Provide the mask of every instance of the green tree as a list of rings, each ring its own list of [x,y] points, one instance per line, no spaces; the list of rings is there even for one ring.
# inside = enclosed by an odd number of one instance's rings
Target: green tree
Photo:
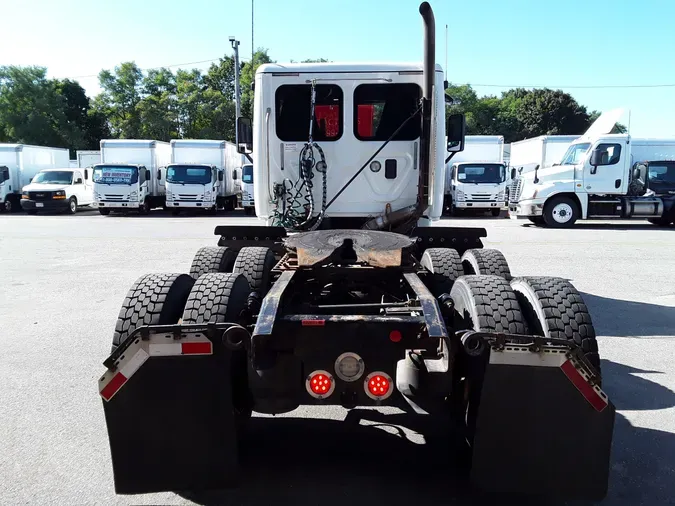
[[[204,83],[213,90],[219,91],[224,97],[230,100],[235,100],[235,65],[234,58],[230,56],[225,56],[216,63],[212,63],[204,77]],[[244,64],[240,63],[240,72]]]
[[[75,81],[67,79],[56,81],[55,85],[64,102],[64,112],[67,122],[67,127],[64,133],[73,158],[77,149],[99,149],[101,139],[110,136],[104,117],[92,110],[89,99],[80,84]]]
[[[527,138],[542,135],[565,135],[582,134],[587,128],[589,124],[589,115],[585,107],[578,104],[571,95],[560,90],[540,89],[535,89],[522,98],[517,108],[516,117],[522,124],[522,134]]]
[[[133,62],[124,62],[112,72],[103,69],[99,74],[99,84],[103,91],[94,99],[93,105],[96,111],[102,113],[108,120],[111,131],[114,136],[124,138],[139,138],[141,133],[141,121],[138,106],[142,98],[144,80],[142,70]]]

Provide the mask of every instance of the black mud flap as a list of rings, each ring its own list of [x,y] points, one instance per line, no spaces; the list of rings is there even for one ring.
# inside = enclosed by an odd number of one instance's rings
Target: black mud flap
[[[491,351],[482,386],[473,441],[472,455],[471,482],[483,492],[597,500],[604,497],[607,491],[615,408],[599,387],[588,384],[588,375],[560,350],[543,353],[533,353],[519,347],[507,347],[505,351]]]
[[[107,371],[100,381],[99,388],[103,403],[112,459],[115,489],[118,494],[134,494],[167,491],[191,491],[222,488],[233,483],[236,477],[238,459],[237,437],[232,408],[231,390],[229,380],[229,353],[221,344],[207,340],[205,335],[176,342],[171,335],[155,336],[151,335],[148,341],[137,336],[134,343],[119,354],[119,365],[112,371]]]

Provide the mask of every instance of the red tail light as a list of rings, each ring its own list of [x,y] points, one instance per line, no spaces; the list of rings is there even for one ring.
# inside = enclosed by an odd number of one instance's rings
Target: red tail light
[[[333,393],[335,386],[335,382],[333,376],[325,370],[316,370],[309,375],[306,380],[306,389],[311,396],[318,399],[322,399],[328,397]]]
[[[388,398],[393,392],[394,385],[391,377],[387,373],[377,371],[369,374],[364,381],[364,388],[366,393],[371,399],[378,400],[383,400]]]

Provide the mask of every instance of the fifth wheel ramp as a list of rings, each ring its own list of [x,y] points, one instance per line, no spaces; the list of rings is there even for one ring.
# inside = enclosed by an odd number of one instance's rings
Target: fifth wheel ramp
[[[508,346],[502,351],[491,351],[483,382],[472,452],[471,483],[487,492],[539,495],[559,498],[600,499],[607,495],[610,454],[615,413],[615,408],[599,387],[590,384],[585,370],[567,356],[564,350],[551,350],[536,354],[521,346]]]

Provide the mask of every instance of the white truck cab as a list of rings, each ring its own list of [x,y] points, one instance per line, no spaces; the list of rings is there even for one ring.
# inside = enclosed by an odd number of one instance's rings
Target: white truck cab
[[[67,212],[74,215],[80,207],[94,205],[93,187],[91,181],[90,169],[70,168],[63,169],[48,169],[40,171],[32,180],[30,184],[23,187],[21,198],[21,207],[30,214],[35,214],[40,211],[52,211]]]
[[[510,216],[515,219],[525,218],[536,224],[554,227],[570,227],[579,219],[646,219],[657,224],[667,225],[675,219],[675,188],[657,192],[658,184],[651,189],[644,181],[650,179],[649,166],[658,166],[658,162],[675,161],[675,139],[643,139],[633,138],[628,134],[609,134],[623,110],[615,110],[601,115],[586,133],[570,145],[560,164],[521,175],[512,184],[511,194],[513,198],[509,205]]]
[[[337,64],[333,63],[265,64],[258,68],[255,76],[252,139],[244,143],[252,149],[253,171],[253,196],[256,216],[268,225],[294,227],[314,219],[314,228],[326,218],[333,226],[373,220],[386,224],[397,213],[418,205],[418,198],[422,198],[423,216],[418,221],[418,227],[440,219],[443,207],[446,146],[443,142],[434,141],[427,155],[429,160],[428,187],[419,188],[422,147],[420,120],[412,120],[419,109],[425,83],[422,63],[369,63]],[[435,107],[431,112],[431,139],[445,139],[444,107]],[[431,76],[435,104],[445,104],[443,69],[437,64]],[[308,149],[308,141],[320,148]]]
[[[253,164],[244,164],[241,169],[241,182],[242,202],[242,206],[246,215],[255,215],[254,183]]]

